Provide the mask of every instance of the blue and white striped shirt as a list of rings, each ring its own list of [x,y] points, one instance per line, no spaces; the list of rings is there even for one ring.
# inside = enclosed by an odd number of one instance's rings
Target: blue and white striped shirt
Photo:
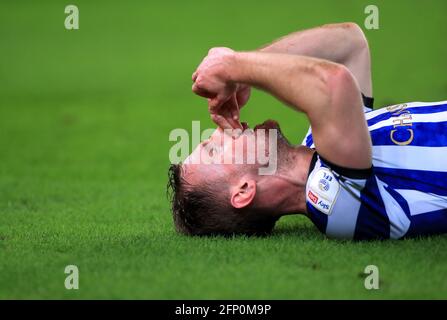
[[[447,101],[433,103],[415,102],[396,105],[372,111],[365,106],[365,115],[372,139],[373,165],[371,170],[351,170],[339,167],[325,160],[315,153],[310,167],[308,181],[306,187],[306,197],[308,212],[313,222],[319,230],[331,237],[350,239],[398,239],[404,237],[442,233],[447,233]],[[315,148],[310,130],[302,143],[307,146]]]

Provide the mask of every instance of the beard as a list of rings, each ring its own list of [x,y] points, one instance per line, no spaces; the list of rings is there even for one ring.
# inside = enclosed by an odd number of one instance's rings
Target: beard
[[[265,134],[266,144],[265,143],[266,148],[265,153],[270,155],[270,151],[267,147],[269,144],[270,135],[270,130],[276,130],[276,156],[277,166],[278,170],[284,169],[288,167],[295,159],[292,155],[294,153],[293,151],[296,147],[290,143],[290,142],[284,135],[282,131],[278,122],[272,119],[268,119],[262,123],[257,125],[253,129],[255,134],[261,130],[263,130]],[[243,127],[245,128],[246,123]]]
[[[255,126],[254,129],[255,132],[260,129],[263,129],[267,131],[271,129],[276,130],[277,134],[277,139],[278,139],[277,143],[278,147],[282,146],[293,147],[293,146],[290,142],[284,135],[282,131],[278,122],[274,120],[270,119],[268,119],[262,123]]]

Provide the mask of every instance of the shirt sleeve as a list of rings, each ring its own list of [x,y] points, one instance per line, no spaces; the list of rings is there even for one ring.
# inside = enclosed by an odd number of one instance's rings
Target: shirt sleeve
[[[361,204],[361,193],[372,174],[372,169],[360,170],[341,167],[333,164],[323,158],[315,152],[310,165],[308,179],[306,186],[306,206],[308,214],[310,218],[320,231],[333,238],[352,239],[355,232],[357,217]]]

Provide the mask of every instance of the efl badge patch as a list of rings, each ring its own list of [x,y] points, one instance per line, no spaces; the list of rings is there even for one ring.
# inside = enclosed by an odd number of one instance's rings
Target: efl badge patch
[[[309,202],[316,208],[320,211],[328,215],[330,215],[334,204],[338,196],[340,188],[339,182],[331,171],[328,168],[322,167],[315,171],[312,175],[308,184],[307,198]]]

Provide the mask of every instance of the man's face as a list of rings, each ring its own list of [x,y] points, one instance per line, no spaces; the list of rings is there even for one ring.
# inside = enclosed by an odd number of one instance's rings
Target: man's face
[[[225,131],[219,128],[215,130],[209,138],[200,143],[184,162],[183,168],[184,172],[184,177],[189,184],[198,185],[205,179],[208,181],[217,181],[221,178],[230,179],[239,177],[241,174],[252,173],[256,174],[259,167],[268,165],[274,155],[276,158],[276,139],[285,141],[280,132],[278,124],[275,121],[269,120],[262,124],[250,129],[246,123],[242,123],[244,130],[241,134]]]

